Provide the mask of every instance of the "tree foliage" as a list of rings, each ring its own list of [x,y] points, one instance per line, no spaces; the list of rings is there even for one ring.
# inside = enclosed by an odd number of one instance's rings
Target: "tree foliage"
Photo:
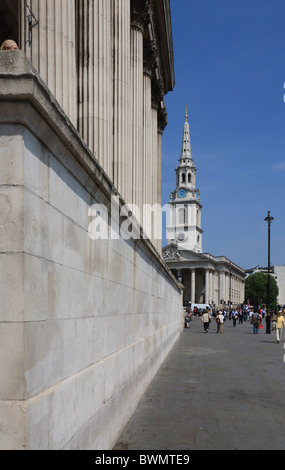
[[[249,299],[250,304],[254,306],[267,305],[268,275],[261,272],[258,272],[247,277],[245,281],[245,299],[246,303]],[[270,285],[270,292],[269,305],[275,308],[279,291],[276,281],[273,276],[269,275]]]

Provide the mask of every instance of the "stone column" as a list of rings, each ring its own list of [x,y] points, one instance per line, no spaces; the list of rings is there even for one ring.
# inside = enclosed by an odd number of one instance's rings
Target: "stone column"
[[[76,61],[76,39],[75,0],[27,0],[24,10],[21,29],[22,31],[22,40],[23,48],[44,81],[48,86],[67,115],[75,126],[77,122],[77,84]],[[35,18],[31,36],[27,33],[29,32],[28,17],[31,10]]]
[[[131,51],[130,36],[130,28],[131,8],[130,1],[122,0],[112,0],[113,10],[113,69],[114,73],[113,80],[113,95],[114,109],[113,130],[114,134],[113,149],[113,181],[120,194],[125,198],[126,202],[129,197],[128,187],[130,186],[132,177],[131,170],[132,165],[131,158],[130,115],[130,55]]]
[[[209,303],[211,304],[213,300],[213,272],[212,268],[209,272]]]
[[[162,143],[163,131],[160,126],[159,117],[158,115],[158,121],[157,142],[157,168],[158,166],[157,175],[157,202],[162,208]],[[157,240],[157,249],[161,254],[162,252],[162,238],[161,240]],[[170,208],[169,213],[169,224],[171,225],[170,217],[170,213],[172,218],[172,211]],[[162,224],[162,219],[159,219],[161,220],[156,223],[158,223]]]
[[[144,70],[143,79],[144,91],[143,98],[144,96],[143,111],[143,165],[143,204],[152,204],[152,70],[148,51],[144,50]],[[152,237],[151,226],[146,219],[143,219],[143,227],[147,235],[151,239]]]
[[[208,304],[209,302],[209,296],[210,280],[209,269],[206,269],[205,272],[205,303]]]
[[[195,269],[192,269],[191,272],[191,303],[195,303],[196,297],[195,293],[196,287],[196,273]]]
[[[152,88],[153,138],[152,161],[153,162],[152,179],[152,204],[157,204],[162,208],[162,140],[163,132],[166,126],[166,121],[162,119],[163,114],[165,118],[166,111],[164,115],[161,108],[164,98],[164,94],[161,80],[157,80],[156,74],[158,63],[158,53],[156,44],[153,40],[150,46],[151,50],[151,61],[153,73]],[[162,248],[162,239],[154,241],[157,250],[161,252]],[[156,225],[161,224],[162,217],[157,214]]]
[[[92,1],[84,0],[77,1],[78,33],[78,68],[79,80],[78,129],[84,140],[110,178],[112,176],[113,134],[112,89],[112,36],[111,27],[112,9],[111,0],[96,0]]]
[[[143,44],[144,24],[142,12],[137,10],[136,2],[132,1],[131,6],[131,55],[130,59],[131,75],[131,128],[132,140],[131,144],[132,154],[132,188],[130,197],[130,201],[138,207],[140,216],[142,215],[142,206],[143,202],[142,197],[143,191],[142,186],[143,180],[142,175],[143,171],[142,160],[143,128]]]
[[[158,141],[157,137],[158,129],[158,112],[157,108],[156,103],[152,102],[152,110],[151,108],[152,116],[152,138],[151,161],[152,165],[151,174],[151,203],[155,209],[156,205],[158,202],[158,146]],[[158,241],[157,236],[160,236],[159,231],[160,233],[159,227],[161,227],[162,222],[161,211],[154,210],[153,214],[152,227],[152,240],[154,245],[156,249],[159,249]]]
[[[226,303],[228,303],[228,301],[232,301],[231,288],[231,274],[228,272],[226,272],[225,283],[225,289]]]
[[[219,304],[222,299],[225,303],[226,302],[225,281],[225,273],[224,271],[220,271],[219,274],[219,283],[220,287],[219,292],[219,297],[218,302]]]

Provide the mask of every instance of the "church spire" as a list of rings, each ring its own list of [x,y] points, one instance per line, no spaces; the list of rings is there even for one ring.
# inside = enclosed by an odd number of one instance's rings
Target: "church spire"
[[[199,190],[196,187],[196,168],[192,159],[190,139],[190,130],[188,120],[188,111],[186,106],[185,124],[184,122],[182,149],[179,164],[176,168],[176,189],[171,193],[169,205],[170,207],[170,223],[167,232],[168,243],[175,242],[179,249],[188,250],[200,253],[202,252],[202,236],[203,232],[201,228],[201,214],[202,208]]]
[[[188,121],[188,110],[186,105],[186,112],[184,128],[183,133],[182,147],[181,152],[180,162],[181,164],[183,159],[188,159],[192,160],[191,148],[190,135],[190,129]]]

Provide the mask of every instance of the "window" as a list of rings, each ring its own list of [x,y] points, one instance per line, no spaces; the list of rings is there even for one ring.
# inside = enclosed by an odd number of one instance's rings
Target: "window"
[[[185,221],[185,208],[183,207],[181,207],[178,209],[179,213],[179,225],[184,225]]]
[[[5,40],[9,39],[14,40],[20,48],[19,41],[19,16],[18,12],[19,4],[18,0],[1,0],[0,5],[0,46]]]

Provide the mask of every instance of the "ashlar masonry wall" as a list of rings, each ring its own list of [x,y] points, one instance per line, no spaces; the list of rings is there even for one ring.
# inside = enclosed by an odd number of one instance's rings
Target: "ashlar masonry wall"
[[[181,287],[176,281],[150,242],[141,238],[136,240],[112,239],[93,240],[90,236],[90,208],[96,203],[104,204],[109,209],[109,223],[115,222],[111,220],[111,200],[117,191],[21,51],[0,54],[0,329],[0,449],[81,449],[110,449],[135,409],[138,402],[178,338],[182,329]]]

